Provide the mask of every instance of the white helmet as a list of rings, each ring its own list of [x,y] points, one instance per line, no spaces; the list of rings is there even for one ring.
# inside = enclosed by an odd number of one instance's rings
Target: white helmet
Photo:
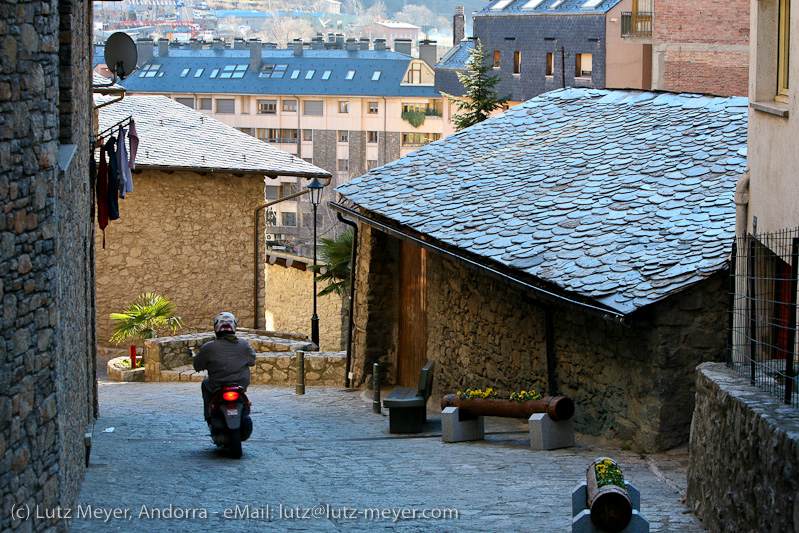
[[[236,331],[237,322],[236,318],[232,313],[226,312],[222,312],[217,315],[214,320],[214,329],[215,333],[220,333],[224,332],[235,333]]]

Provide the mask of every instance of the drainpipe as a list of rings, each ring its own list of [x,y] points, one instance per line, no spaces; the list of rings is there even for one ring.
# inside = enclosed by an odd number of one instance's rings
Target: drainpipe
[[[345,372],[345,387],[350,388],[350,381],[352,353],[352,334],[354,323],[354,303],[355,281],[355,275],[357,251],[358,237],[358,226],[355,222],[345,219],[341,213],[337,212],[337,219],[353,228],[353,243],[350,268],[350,282],[349,319],[349,324],[347,332],[346,363]]]
[[[739,239],[746,236],[748,224],[749,185],[750,181],[750,172],[746,170],[739,179],[736,186],[736,191],[734,197],[734,202],[736,206],[736,223],[735,236]]]
[[[296,193],[266,203],[256,208],[254,212],[254,233],[253,237],[254,249],[254,262],[253,260],[254,275],[253,296],[254,324],[253,329],[258,329],[258,291],[259,253],[259,243],[258,224],[259,212],[264,209],[281,202],[288,200],[307,194],[308,190],[307,188]],[[330,184],[332,177],[322,179],[323,185],[326,186]]]
[[[387,163],[386,155],[387,145],[387,101],[385,97],[382,97],[384,104],[384,127],[383,144],[382,153],[383,157],[382,161],[378,161],[378,166],[381,166]],[[400,140],[400,147],[401,145],[401,138]]]

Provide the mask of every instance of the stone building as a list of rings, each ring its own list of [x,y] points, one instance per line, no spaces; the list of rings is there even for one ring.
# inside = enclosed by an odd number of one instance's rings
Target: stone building
[[[697,403],[693,419],[686,500],[710,531],[745,531],[750,530],[799,531],[799,416],[797,301],[799,295],[799,208],[795,199],[799,191],[797,141],[799,126],[796,88],[799,84],[799,70],[789,60],[792,35],[799,35],[799,16],[787,0],[751,1],[751,31],[748,85],[749,122],[747,156],[748,172],[740,178],[736,192],[736,237],[730,342],[727,364],[703,365],[697,372]]]
[[[4,207],[0,222],[0,299],[2,306],[0,329],[0,495],[2,502],[0,530],[37,531],[66,529],[65,521],[12,514],[12,507],[70,508],[75,502],[82,481],[88,441],[84,438],[96,415],[93,284],[92,186],[88,179],[91,127],[91,52],[92,2],[71,1],[21,2],[2,1],[0,32],[3,50],[0,62],[0,195]]]
[[[266,251],[264,209],[256,210],[265,204],[264,187],[279,180],[290,181],[301,191],[314,176],[328,182],[330,176],[327,172],[163,96],[126,96],[122,100],[100,108],[100,130],[104,131],[133,117],[140,141],[133,175],[134,191],[120,199],[120,219],[109,223],[104,235],[97,234],[97,304],[99,341],[106,342],[112,334],[111,312],[118,312],[144,292],[155,292],[174,302],[187,327],[208,328],[213,316],[224,310],[234,313],[243,327],[263,328],[265,322],[264,293],[291,289],[278,285],[265,285],[264,259]],[[301,313],[308,318],[303,329],[294,332],[310,332],[310,303]],[[258,260],[254,241],[256,216],[259,221]],[[284,202],[308,202],[306,194]],[[304,298],[309,302],[312,292],[310,279]]]
[[[425,60],[409,56],[411,43],[407,42],[405,52],[386,50],[386,42],[378,41],[370,50],[370,41],[345,41],[341,38],[330,42],[315,41],[309,46],[297,41],[288,49],[277,49],[265,42],[236,40],[229,49],[219,39],[209,48],[201,49],[198,42],[181,47],[161,39],[154,48],[152,41],[138,41],[140,70],[123,83],[130,93],[163,95],[328,171],[337,185],[442,137],[442,98],[434,89],[434,72]],[[280,251],[308,256],[310,252],[312,217],[307,205],[288,202],[274,206],[267,230],[270,235],[269,246]],[[319,210],[319,235],[338,231],[336,216],[323,205]],[[266,191],[271,199],[293,191],[294,180],[281,180]],[[332,193],[325,193],[325,200],[334,200]],[[436,48],[429,42],[421,51]],[[414,114],[418,121],[408,118],[408,113]]]
[[[336,209],[361,223],[357,280],[354,372],[361,383],[374,362],[382,362],[391,381],[410,385],[427,359],[437,361],[434,397],[468,388],[493,388],[505,394],[524,389],[569,396],[576,402],[575,426],[580,432],[627,440],[641,450],[662,450],[686,441],[694,402],[694,369],[699,362],[723,360],[726,344],[727,264],[734,227],[733,190],[746,164],[746,103],[744,99],[589,89],[566,89],[543,94],[500,115],[336,188],[346,201]]]

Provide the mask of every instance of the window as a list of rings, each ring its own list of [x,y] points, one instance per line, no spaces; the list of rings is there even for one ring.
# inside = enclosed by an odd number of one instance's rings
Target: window
[[[493,54],[493,58],[494,62],[493,64],[493,68],[500,68],[500,58],[501,54],[499,50],[495,50]]]
[[[378,161],[376,160],[367,160],[367,170],[370,170],[378,166]]]
[[[303,102],[303,115],[310,116],[323,116],[324,105],[324,101],[311,100],[307,100]]]
[[[349,170],[348,159],[338,159],[337,168],[339,172],[346,172]]]
[[[347,80],[351,80],[353,79],[355,74],[355,70],[349,70],[346,75],[345,78]]]
[[[378,102],[368,102],[368,113],[371,114],[377,114],[378,112]]]
[[[259,78],[269,78],[271,75],[275,67],[275,65],[271,64],[263,64],[258,74]]]
[[[151,78],[155,77],[159,70],[161,66],[160,64],[151,64],[143,67],[140,71],[139,77]]]
[[[290,195],[299,192],[299,187],[297,183],[282,183],[280,186],[280,197],[282,198]]]
[[[213,69],[209,77],[213,79],[216,78],[219,72],[219,69]]]
[[[344,130],[339,130],[338,135],[338,142],[344,143],[348,142],[348,131]]]
[[[403,83],[416,84],[420,84],[422,75],[422,68],[420,63],[412,63],[407,72]]]
[[[303,227],[309,228],[313,228],[313,213],[303,213]],[[317,213],[317,218],[316,216],[317,224],[321,225],[322,221],[322,215],[319,213]]]
[[[296,143],[298,137],[298,133],[296,129],[287,128],[283,128],[279,130],[279,142],[284,143]]]
[[[232,75],[233,80],[234,79],[239,79],[243,78],[245,73],[246,73],[248,66],[247,64],[240,64],[235,66],[235,69]]]
[[[521,52],[519,51],[515,51],[514,54],[514,63],[513,74],[520,74],[521,72]]]
[[[286,72],[288,64],[278,64],[280,65],[275,65],[270,77],[273,78],[279,79],[283,78]]]
[[[256,137],[261,140],[265,142],[276,143],[278,140],[278,129],[272,128],[256,128]]]
[[[276,114],[276,108],[277,100],[258,100],[258,114]]]
[[[187,76],[189,73],[191,69],[189,68],[184,68],[181,73],[179,77],[183,78]]]
[[[383,71],[374,71],[371,80],[373,81],[377,81],[380,79],[381,73]]]
[[[575,77],[579,77],[590,78],[592,75],[592,54],[576,54]]]
[[[378,141],[378,132],[376,131],[368,131],[367,134],[367,142],[370,143],[377,143]]]
[[[432,133],[402,133],[402,146],[421,146],[440,139],[442,134]]]
[[[195,72],[194,77],[196,78],[201,77],[205,69],[203,68],[198,68]]]
[[[325,70],[322,76],[322,80],[327,80],[329,79],[332,72],[331,70]]]
[[[789,59],[790,37],[790,0],[780,0],[779,5],[778,51],[778,74],[777,99],[783,101],[787,102],[787,97],[789,93]]]
[[[315,70],[311,69],[306,72],[305,79],[308,80],[312,79],[315,73]]]
[[[340,101],[338,102],[339,106],[339,113],[348,113],[348,101]]]
[[[529,0],[528,2],[523,5],[521,9],[535,9],[539,5],[541,4],[543,0]]]
[[[303,136],[302,140],[307,142],[311,142],[313,139],[313,130],[309,129],[304,129],[303,132]]]
[[[307,157],[303,158],[302,159],[310,164],[313,164],[313,158]]]
[[[236,66],[237,65],[226,65],[222,70],[222,71],[219,75],[220,80],[221,79],[227,79],[231,78]]]
[[[281,212],[281,221],[283,226],[296,227],[297,223],[296,218],[296,212]]]
[[[560,6],[563,2],[565,0],[557,0],[551,5],[550,5],[549,9],[555,9]]]
[[[265,196],[267,200],[273,200],[279,198],[279,193],[280,187],[278,186],[267,185],[265,188]]]
[[[176,98],[175,100],[179,103],[184,105],[192,109],[194,109],[194,98]]]
[[[495,11],[500,11],[502,10],[510,4],[513,0],[499,0],[496,4],[491,7],[490,10]]]
[[[594,8],[598,6],[603,0],[587,0],[582,6],[582,8]]]
[[[254,136],[254,129],[252,128],[236,128],[241,132],[251,136]]]
[[[282,111],[285,112],[296,112],[296,108],[297,102],[296,100],[283,100],[282,103]]]
[[[293,69],[290,79],[292,79],[293,80],[298,78],[302,70],[296,69],[294,71]]]
[[[216,99],[216,112],[226,114],[235,114],[235,99]]]
[[[554,74],[554,53],[547,53],[546,56],[546,76],[553,76]]]
[[[199,109],[202,110],[212,111],[212,98],[200,98],[200,105]]]

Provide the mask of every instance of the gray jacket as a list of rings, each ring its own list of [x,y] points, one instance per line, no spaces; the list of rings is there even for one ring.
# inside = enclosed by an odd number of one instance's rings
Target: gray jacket
[[[250,366],[254,366],[256,355],[252,347],[246,340],[239,338],[236,343],[231,342],[222,338],[203,344],[194,359],[193,366],[196,371],[208,370],[209,389],[214,392],[226,383],[234,382],[246,389],[250,382]]]

